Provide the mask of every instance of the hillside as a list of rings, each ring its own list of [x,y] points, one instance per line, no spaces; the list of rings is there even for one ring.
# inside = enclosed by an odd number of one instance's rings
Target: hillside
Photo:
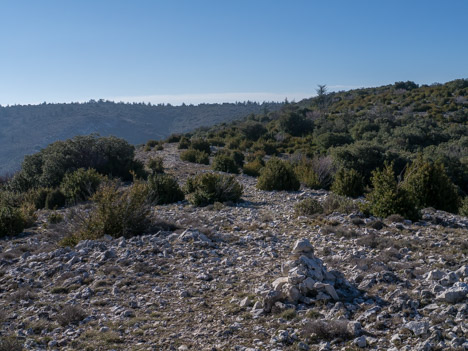
[[[240,120],[201,129],[136,148],[124,140],[113,137],[81,136],[52,144],[27,158],[12,179],[0,179],[0,306],[0,351],[45,350],[199,350],[278,351],[437,350],[460,351],[468,349],[468,150],[467,79],[421,87],[409,81],[383,87],[328,94],[284,106],[278,111],[263,111]]]
[[[95,133],[105,136],[112,135],[123,138],[135,145],[145,142],[149,139],[162,139],[173,133],[187,132],[199,127],[208,126],[241,118],[253,113],[260,113],[266,110],[273,111],[279,108],[282,104],[270,103],[259,104],[255,103],[235,103],[188,105],[181,106],[117,103],[100,100],[82,103],[27,105],[18,105],[4,107],[0,106],[0,173],[4,174],[18,168],[24,156],[38,151],[42,148],[55,141],[68,139],[76,135],[84,135]]]
[[[243,203],[194,207],[186,201],[152,207],[151,219],[154,224],[142,236],[85,240],[73,247],[61,247],[57,245],[66,233],[70,233],[89,211],[90,203],[55,211],[39,210],[36,225],[18,237],[0,242],[0,268],[1,334],[15,337],[10,345],[23,345],[28,350],[325,350],[428,350],[462,350],[467,343],[466,334],[468,275],[467,218],[433,210],[425,210],[423,219],[414,223],[395,217],[384,220],[363,216],[353,209],[348,212],[336,209],[316,216],[297,216],[294,206],[306,199],[315,199],[325,206],[333,197],[332,193],[302,188],[298,191],[261,191],[256,188],[256,178],[239,174],[236,178],[243,186]],[[163,158],[165,172],[174,175],[181,185],[193,174],[211,173],[210,166],[181,161],[177,144],[164,144],[164,150],[139,151],[138,158],[146,161],[155,157]],[[293,261],[299,257],[310,265],[309,272]],[[298,297],[274,296],[282,288]],[[307,289],[300,287],[305,277],[313,284]],[[57,224],[57,216],[63,216],[64,220]],[[298,265],[289,271],[285,267]]]
[[[383,166],[385,162],[394,162],[396,174],[404,171],[406,165],[420,156],[432,162],[438,161],[442,162],[451,178],[464,193],[468,193],[468,79],[460,79],[448,83],[419,86],[412,82],[398,82],[392,85],[333,93],[324,93],[317,97],[286,105],[279,111],[249,117],[241,121],[191,133],[215,143],[246,152],[271,155],[278,154],[286,154],[297,160],[304,156],[313,159],[322,159],[329,156],[336,167],[357,170],[364,179],[365,185],[369,185],[372,171]],[[320,188],[328,184],[316,184]]]

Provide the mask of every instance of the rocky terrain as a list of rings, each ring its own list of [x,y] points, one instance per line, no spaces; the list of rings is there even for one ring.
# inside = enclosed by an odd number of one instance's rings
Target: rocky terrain
[[[144,236],[96,241],[83,241],[73,248],[60,247],[57,243],[69,229],[68,224],[82,212],[90,210],[90,205],[39,213],[37,225],[16,238],[0,240],[0,334],[14,337],[28,350],[350,350],[468,350],[468,218],[429,209],[424,210],[423,220],[415,223],[394,216],[388,219],[366,218],[357,212],[297,217],[293,206],[307,197],[325,202],[329,193],[302,188],[299,192],[269,192],[256,190],[256,178],[238,174],[237,178],[244,188],[243,202],[197,208],[185,202],[153,208],[154,220],[160,228]],[[210,170],[208,166],[181,162],[175,144],[166,144],[163,151],[139,152],[141,160],[156,155],[163,157],[166,171],[175,175],[182,184],[189,175]],[[65,217],[64,223],[50,224],[50,216],[59,213]]]

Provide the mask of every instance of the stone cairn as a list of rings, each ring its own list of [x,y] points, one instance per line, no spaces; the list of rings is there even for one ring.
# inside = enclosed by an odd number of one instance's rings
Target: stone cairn
[[[337,271],[328,271],[321,260],[314,256],[314,249],[308,239],[303,238],[296,241],[292,250],[291,259],[285,262],[282,266],[282,273],[284,276],[277,279],[272,283],[273,289],[267,292],[263,300],[263,308],[264,312],[270,312],[277,302],[296,305],[300,303],[307,305],[313,304],[319,301],[351,301],[360,295],[359,291],[348,282],[344,278],[343,274]]]

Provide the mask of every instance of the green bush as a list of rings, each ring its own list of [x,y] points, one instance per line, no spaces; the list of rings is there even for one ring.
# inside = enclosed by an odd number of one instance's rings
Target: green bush
[[[341,168],[335,175],[334,181],[332,185],[331,189],[334,193],[355,198],[362,195],[364,192],[364,179],[356,170],[352,169],[347,169]]]
[[[187,194],[187,199],[193,204],[197,206],[204,206],[218,202],[238,202],[242,195],[243,190],[241,185],[236,180],[234,176],[220,174],[206,173],[189,178],[185,186],[185,191]]]
[[[0,351],[23,351],[24,349],[23,344],[19,339],[14,336],[1,336],[0,339]]]
[[[63,215],[59,213],[55,212],[54,212],[50,214],[48,218],[48,222],[51,224],[57,224],[63,221],[64,219]]]
[[[385,149],[381,146],[364,141],[360,141],[353,144],[334,148],[331,152],[333,159],[340,168],[353,169],[360,173],[364,177],[364,181],[367,183],[371,176],[371,172],[383,166],[385,159],[386,161]]]
[[[56,209],[65,206],[66,201],[66,197],[65,196],[60,190],[61,189],[54,189],[47,195],[45,203],[45,208],[48,209]]]
[[[151,208],[148,196],[148,187],[145,183],[137,182],[127,189],[123,189],[120,183],[116,182],[109,182],[103,184],[93,196],[92,200],[95,204],[95,208],[87,218],[82,223],[76,232],[62,241],[62,245],[72,246],[76,245],[79,241],[88,239],[95,240],[107,234],[117,238],[122,236],[126,238],[141,234],[149,227],[150,223],[149,216]]]
[[[243,169],[243,173],[250,176],[258,177],[260,174],[261,169],[265,166],[265,164],[262,158],[260,157],[259,157],[249,162],[244,165]]]
[[[151,171],[152,174],[160,174],[164,173],[163,159],[160,157],[156,157],[152,158],[148,161],[147,166]]]
[[[23,201],[28,203],[33,204],[36,209],[42,209],[46,207],[46,199],[48,195],[52,190],[51,188],[38,188],[36,189],[30,189],[24,196]]]
[[[208,155],[212,154],[211,153],[211,150],[210,145],[206,140],[200,139],[192,139],[191,143],[190,148],[203,152],[204,152]]]
[[[468,218],[468,196],[466,196],[461,202],[461,204],[459,208],[459,214],[463,216],[467,216]]]
[[[144,178],[143,164],[134,159],[134,147],[124,140],[114,137],[99,137],[95,135],[79,136],[63,141],[58,141],[50,145],[33,155],[26,156],[20,170],[10,182],[11,189],[20,192],[24,192],[32,188],[59,186],[65,174],[70,173],[80,168],[94,168],[98,173],[122,178],[124,180],[132,180],[132,173]]]
[[[299,181],[307,187],[313,189],[322,189],[322,185],[318,177],[317,173],[313,170],[312,164],[309,160],[305,158],[301,158],[294,166],[294,171]]]
[[[184,200],[184,193],[180,188],[176,180],[173,176],[165,174],[154,174],[148,178],[149,197],[152,203],[159,205],[172,203]]]
[[[180,156],[181,160],[189,162],[203,164],[208,165],[209,163],[209,155],[205,152],[193,149],[188,149],[188,150],[181,152]]]
[[[348,214],[356,212],[359,210],[359,207],[355,204],[353,200],[347,197],[341,196],[333,193],[329,193],[329,194],[325,200],[322,204],[325,214],[330,214],[334,212],[340,212],[338,213]]]
[[[183,135],[177,134],[171,134],[166,140],[167,143],[177,143],[181,140],[182,136]]]
[[[73,172],[65,174],[65,175],[60,185],[60,189],[63,194],[67,200],[72,203],[80,202],[85,201],[94,194],[103,180],[103,176],[99,174],[96,170],[92,169],[87,169],[81,168]]]
[[[239,173],[239,169],[237,164],[233,157],[225,154],[219,154],[214,157],[212,165],[213,170],[218,171],[237,174]]]
[[[364,206],[364,210],[369,212],[376,216],[385,218],[393,214],[399,214],[411,220],[415,220],[419,219],[420,215],[416,202],[405,189],[400,186],[402,185],[397,183],[393,169],[393,164],[386,163],[384,169],[373,171],[371,180],[372,184],[372,189],[370,193],[366,195],[367,202]]]
[[[323,213],[324,209],[320,203],[316,200],[311,198],[308,198],[298,203],[294,206],[295,214],[299,216],[308,216],[320,213]]]
[[[190,141],[187,137],[183,136],[179,139],[178,149],[187,149],[191,146]]]
[[[26,221],[22,212],[20,208],[13,207],[5,203],[0,203],[0,237],[17,235],[23,231],[26,226]]]
[[[454,213],[458,213],[459,199],[456,187],[447,175],[444,166],[438,162],[435,163],[425,162],[420,156],[412,165],[407,168],[402,185],[405,190],[415,199],[416,203],[419,208],[432,207],[442,210]]]
[[[300,187],[300,183],[296,176],[292,167],[290,163],[279,159],[274,157],[269,160],[261,171],[257,184],[258,189],[271,191],[272,190],[290,190],[297,191]]]

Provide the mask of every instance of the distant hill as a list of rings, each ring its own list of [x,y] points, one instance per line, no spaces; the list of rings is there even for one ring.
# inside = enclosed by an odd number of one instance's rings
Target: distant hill
[[[123,138],[133,144],[143,143],[150,139],[162,139],[173,133],[187,132],[196,128],[211,126],[218,123],[233,121],[248,115],[278,110],[282,105],[281,103],[266,103],[260,104],[253,102],[172,106],[163,104],[153,105],[142,103],[116,103],[102,100],[96,101],[92,100],[86,103],[73,103],[29,105],[21,105],[0,107],[0,173],[3,174],[17,169],[21,163],[24,156],[35,152],[55,141],[62,140],[78,135],[97,133],[103,136],[112,135]]]

